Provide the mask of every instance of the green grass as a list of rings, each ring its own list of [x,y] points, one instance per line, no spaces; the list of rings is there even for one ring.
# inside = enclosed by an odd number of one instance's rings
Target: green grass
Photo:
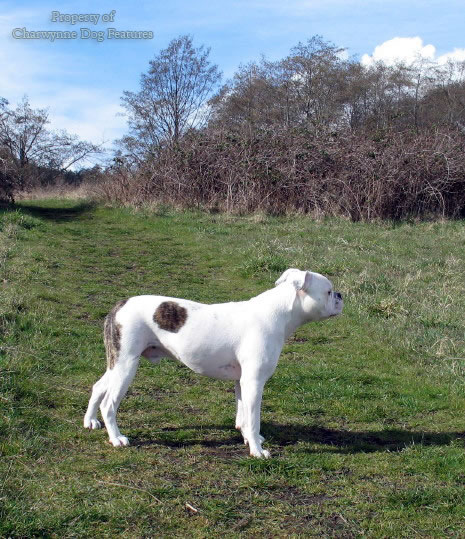
[[[352,224],[343,220],[312,221],[308,218],[235,217],[191,212],[178,214],[166,208],[156,213],[104,208],[80,201],[23,201],[17,211],[0,213],[0,536],[13,537],[358,537],[462,536],[465,523],[465,367],[463,314],[465,309],[465,222]],[[273,458],[267,462],[249,458],[238,433],[233,429],[234,393],[231,383],[205,379],[168,360],[155,367],[144,360],[119,412],[119,428],[133,441],[131,447],[118,449],[108,445],[106,431],[84,431],[81,423],[92,385],[105,370],[102,319],[118,300],[142,293],[158,293],[209,302],[245,299],[270,287],[283,268],[302,267],[328,275],[345,297],[345,313],[339,318],[302,327],[285,347],[276,372],[265,388],[261,429]]]

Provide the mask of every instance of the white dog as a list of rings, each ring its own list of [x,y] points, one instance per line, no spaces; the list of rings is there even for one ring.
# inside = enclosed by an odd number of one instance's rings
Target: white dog
[[[115,446],[126,446],[130,442],[119,431],[116,421],[117,410],[137,370],[140,356],[144,357],[157,364],[163,356],[178,360],[197,373],[224,380],[235,380],[236,406],[236,428],[240,430],[252,456],[269,458],[269,452],[262,449],[263,439],[260,435],[260,411],[263,387],[275,370],[284,342],[299,326],[311,321],[322,320],[341,313],[343,306],[341,293],[333,292],[331,282],[321,274],[289,268],[276,282],[274,288],[246,301],[207,305],[186,300],[152,295],[137,296],[118,303],[105,319],[104,332],[108,368],[105,374],[94,386],[84,421],[85,428],[96,429],[101,426],[96,417],[99,404],[111,443]]]

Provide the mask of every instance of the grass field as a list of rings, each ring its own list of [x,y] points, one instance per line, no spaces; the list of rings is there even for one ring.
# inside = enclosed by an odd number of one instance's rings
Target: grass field
[[[199,213],[177,213],[162,207],[153,213],[97,207],[83,201],[23,201],[17,210],[0,213],[0,537],[417,537],[465,536],[465,326],[465,222],[354,224],[343,220],[312,221],[308,218],[237,217]],[[261,430],[273,458],[267,461],[249,458],[234,424],[234,384],[203,378],[168,360],[155,367],[144,360],[119,412],[119,426],[133,444],[126,449],[109,446],[105,431],[85,431],[81,424],[92,385],[105,370],[102,319],[118,300],[142,293],[160,293],[209,303],[245,299],[270,287],[281,272],[292,265],[327,274],[346,298],[342,317],[302,327],[286,345],[276,372],[265,388]]]

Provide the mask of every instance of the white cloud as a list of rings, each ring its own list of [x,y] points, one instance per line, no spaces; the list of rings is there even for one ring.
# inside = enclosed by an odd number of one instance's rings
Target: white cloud
[[[18,11],[13,13],[5,14],[0,15],[0,64],[2,72],[2,78],[0,88],[0,96],[11,98],[17,98],[25,93],[24,79],[33,80],[40,75],[41,65],[40,56],[33,50],[27,51],[22,42],[13,39],[11,33],[13,28],[19,26],[19,21],[24,21],[25,26],[29,21],[34,19],[35,12]]]
[[[364,54],[361,59],[361,63],[366,66],[372,65],[376,62],[381,62],[390,65],[402,62],[407,64],[411,64],[420,59],[434,60],[436,52],[436,48],[432,44],[423,45],[423,40],[419,37],[395,37],[377,46],[373,51],[372,55]]]
[[[121,137],[126,130],[126,120],[120,114],[122,110],[119,105],[119,95],[110,95],[106,90],[66,87],[52,94],[42,95],[38,94],[36,98],[31,103],[32,107],[49,108],[50,128],[55,129],[65,129],[68,133],[76,134],[81,138],[97,144],[105,143],[106,147],[115,139]]]
[[[361,63],[366,66],[370,66],[377,62],[382,62],[388,65],[394,65],[398,63],[403,63],[409,65],[419,62],[427,62],[436,63],[442,65],[446,63],[450,60],[457,61],[465,61],[465,49],[455,48],[454,51],[437,56],[435,46],[431,44],[424,45],[422,38],[417,37],[396,37],[386,41],[376,47],[371,55],[365,53],[361,59]]]
[[[342,61],[345,61],[349,59],[349,53],[347,49],[343,49],[337,54],[338,58]]]
[[[465,61],[465,49],[463,49],[455,48],[454,51],[446,53],[438,57],[437,62],[440,64],[444,64],[448,62],[450,59],[450,61],[461,62]]]
[[[64,129],[71,134],[77,134],[81,139],[90,141],[96,144],[108,143],[122,136],[125,131],[125,119],[117,114],[121,112],[120,103],[120,94],[118,89],[79,86],[76,80],[77,66],[63,50],[53,46],[37,49],[28,40],[16,40],[10,35],[14,27],[37,27],[37,21],[42,14],[35,11],[19,10],[0,15],[0,64],[1,68],[0,97],[7,98],[13,108],[26,94],[32,108],[44,108],[49,109],[50,129]]]

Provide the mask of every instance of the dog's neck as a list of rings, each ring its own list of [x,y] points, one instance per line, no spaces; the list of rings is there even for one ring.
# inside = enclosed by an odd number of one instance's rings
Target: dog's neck
[[[299,296],[294,291],[294,295],[295,295],[292,309],[291,310],[293,314],[289,316],[285,331],[286,333],[286,339],[293,335],[298,328],[308,322],[301,308],[301,304]]]
[[[274,315],[281,317],[284,321],[284,340],[290,337],[299,327],[307,322],[300,306],[300,299],[294,287],[285,283],[284,283],[276,287],[268,290],[259,295],[262,301],[268,297],[273,307]],[[283,295],[283,289],[287,291]]]

